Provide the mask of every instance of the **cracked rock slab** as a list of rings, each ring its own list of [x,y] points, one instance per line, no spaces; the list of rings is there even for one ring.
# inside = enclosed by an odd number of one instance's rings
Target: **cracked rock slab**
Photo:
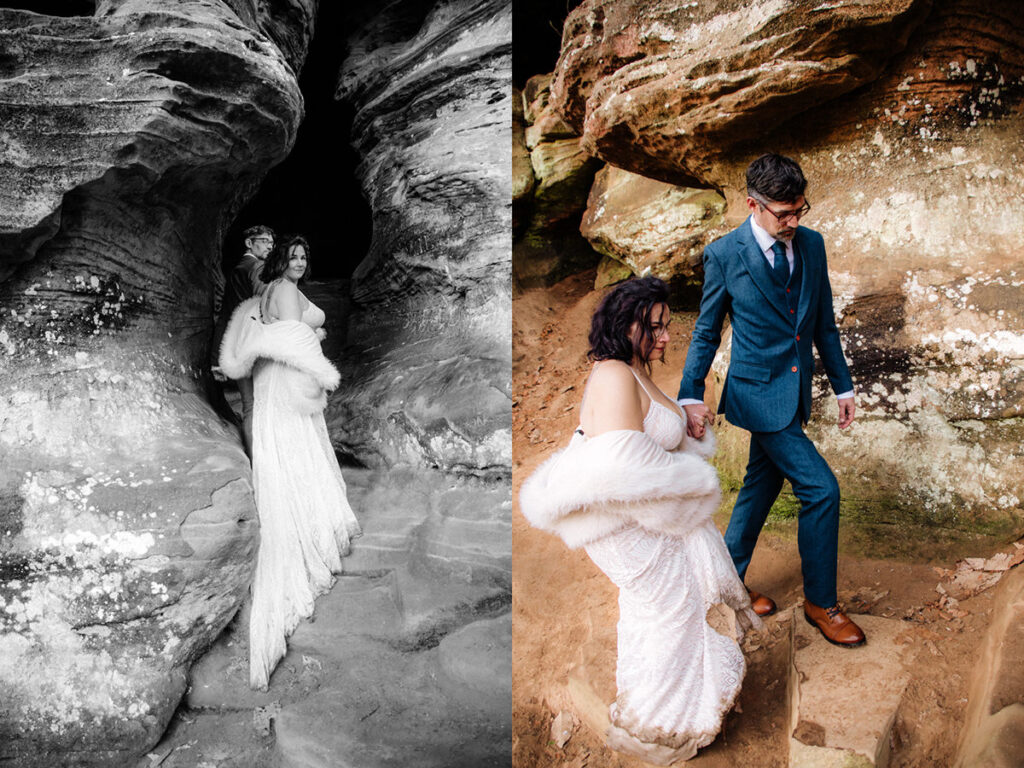
[[[827,642],[816,629],[808,624],[798,610],[793,623],[793,635],[790,684],[790,768],[884,768],[889,765],[890,735],[909,677],[908,666],[913,648],[901,621],[866,615],[853,616],[867,637],[867,645],[853,649],[839,648]]]

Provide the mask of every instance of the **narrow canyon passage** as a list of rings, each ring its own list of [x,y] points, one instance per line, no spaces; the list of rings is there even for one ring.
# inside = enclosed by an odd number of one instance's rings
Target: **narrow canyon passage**
[[[501,2],[397,3],[385,12],[317,10],[314,2],[104,2],[63,17],[0,8],[4,60],[0,96],[4,133],[0,241],[2,371],[0,375],[0,489],[5,527],[0,550],[2,676],[9,704],[0,720],[0,756],[18,765],[125,765],[161,749],[165,765],[196,765],[203,754],[250,765],[353,753],[389,766],[416,746],[442,766],[455,755],[472,763],[509,753],[509,417],[508,174],[510,18]],[[238,232],[255,222],[308,235],[317,272],[308,294],[330,314],[326,349],[343,375],[328,407],[331,442],[348,467],[351,500],[365,527],[334,590],[320,601],[315,623],[302,626],[266,697],[253,699],[239,673],[236,611],[244,603],[259,536],[248,463],[234,427],[214,412],[208,348],[221,269],[240,254]],[[299,75],[332,66],[327,97],[304,94]],[[338,182],[338,199],[304,199],[313,172]],[[316,63],[318,34],[334,64]],[[323,133],[319,145],[304,135],[312,125]]]

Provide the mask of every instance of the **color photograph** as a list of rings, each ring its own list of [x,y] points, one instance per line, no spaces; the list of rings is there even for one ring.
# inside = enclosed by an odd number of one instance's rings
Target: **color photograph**
[[[1024,476],[1021,449],[1024,211],[1019,160],[1024,156],[1024,42],[1015,15],[1002,4],[974,1],[875,3],[601,1],[555,4],[520,1],[514,7],[513,416],[513,763],[518,766],[629,767],[691,763],[704,766],[1020,766],[1024,731],[1020,600],[1024,594]]]

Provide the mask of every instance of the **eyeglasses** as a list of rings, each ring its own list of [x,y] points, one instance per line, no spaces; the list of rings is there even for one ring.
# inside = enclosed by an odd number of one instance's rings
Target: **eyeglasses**
[[[266,236],[258,236],[252,239],[255,242],[260,242],[267,243],[271,245],[275,242],[273,238]]]
[[[771,214],[781,223],[793,217],[799,220],[808,213],[811,207],[809,203],[805,202],[800,208],[790,211],[776,212],[771,209],[764,200],[758,198],[751,195],[759,204],[761,208]]]

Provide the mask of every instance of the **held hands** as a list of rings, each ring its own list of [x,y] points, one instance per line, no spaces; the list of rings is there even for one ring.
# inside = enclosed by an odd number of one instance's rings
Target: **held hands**
[[[314,332],[318,340],[321,341],[325,340],[327,334],[325,330],[321,326],[320,328],[316,328]]]
[[[694,439],[701,439],[705,434],[707,424],[711,424],[712,418],[710,411],[704,403],[690,404],[683,406],[687,419],[687,434]]]
[[[855,402],[853,397],[838,399],[839,414],[838,419],[838,425],[840,429],[844,429],[854,422],[855,414]]]

